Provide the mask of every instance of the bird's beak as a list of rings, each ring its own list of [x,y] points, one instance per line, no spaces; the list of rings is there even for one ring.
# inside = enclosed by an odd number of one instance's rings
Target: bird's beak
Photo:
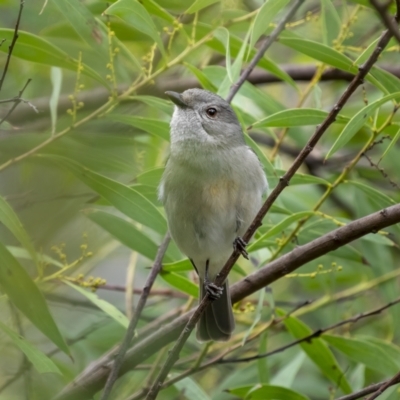
[[[184,101],[181,94],[173,91],[166,91],[165,93],[170,99],[174,104],[181,108],[187,108],[188,106]]]

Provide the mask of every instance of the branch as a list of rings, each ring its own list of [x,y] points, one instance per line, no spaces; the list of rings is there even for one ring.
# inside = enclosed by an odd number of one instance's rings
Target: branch
[[[232,286],[230,290],[232,302],[235,303],[292,272],[303,265],[345,245],[369,233],[378,231],[392,225],[400,223],[400,203],[354,221],[306,244],[298,247],[263,267]],[[147,336],[128,351],[121,369],[121,375],[131,370],[162,348],[175,340],[195,311],[192,310],[162,327],[163,328]],[[108,369],[104,363],[95,371],[86,372],[79,377],[57,397],[57,400],[86,400],[102,388]]]
[[[382,5],[379,0],[370,0],[371,4],[379,14],[383,23],[388,30],[396,39],[400,45],[400,33],[398,25],[398,16],[394,17],[387,13],[387,10],[392,1],[390,0]],[[398,8],[397,15],[400,11]],[[395,4],[399,7],[398,3]]]
[[[400,372],[398,372],[395,376],[385,383],[380,386],[377,391],[367,398],[366,400],[373,400],[375,399],[387,389],[391,386],[395,384],[400,382]]]
[[[400,303],[400,298],[393,301],[388,303],[381,307],[368,312],[362,313],[324,328],[319,329],[308,335],[300,339],[294,341],[286,345],[269,352],[262,354],[256,354],[258,355],[243,358],[231,359],[222,359],[218,362],[221,364],[228,363],[232,363],[247,362],[267,357],[284,351],[292,347],[304,342],[311,342],[311,340],[319,337],[326,332],[347,324],[350,323],[355,323],[361,319],[376,315],[389,308],[399,303]]]
[[[1,91],[7,72],[9,65],[12,53],[16,42],[18,38],[18,31],[21,17],[24,4],[24,0],[20,0],[20,5],[19,12],[17,20],[15,27],[13,36],[9,49],[6,62],[1,79],[0,80],[0,91]],[[4,40],[0,43],[3,44]]]
[[[337,398],[336,400],[354,400],[359,399],[366,395],[373,393],[377,391],[382,390],[379,394],[383,392],[382,388],[385,387],[384,390],[385,390],[390,386],[394,385],[400,382],[400,373],[397,373],[392,379],[388,380],[375,384],[373,384],[364,388],[357,392]],[[369,398],[365,400],[370,400],[375,398],[377,397],[369,397]]]
[[[107,400],[114,384],[118,378],[118,374],[124,359],[126,353],[133,339],[136,327],[147,300],[152,286],[162,267],[162,261],[171,239],[169,233],[167,233],[164,238],[159,248],[152,268],[149,274],[145,284],[137,306],[134,312],[126,333],[124,338],[121,344],[117,355],[113,364],[101,397],[100,400]]]
[[[282,19],[278,24],[269,37],[265,40],[248,66],[241,74],[237,82],[232,85],[229,93],[226,99],[227,102],[230,103],[243,84],[247,79],[260,60],[264,55],[267,50],[277,38],[284,29],[287,23],[294,15],[298,9],[302,4],[304,0],[295,0],[292,6],[286,15]]]

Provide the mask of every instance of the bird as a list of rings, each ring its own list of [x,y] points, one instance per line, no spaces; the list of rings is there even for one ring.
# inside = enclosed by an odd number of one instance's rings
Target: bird
[[[230,104],[218,95],[207,90],[192,88],[180,93],[167,90],[166,94],[175,105],[170,124],[170,153],[158,189],[159,198],[164,206],[170,233],[181,252],[189,258],[199,278],[200,300],[208,293],[213,302],[206,308],[198,323],[196,337],[200,342],[230,340],[235,324],[227,279],[221,288],[212,283],[235,248],[246,256],[245,243],[242,237],[261,207],[263,195],[268,191],[268,183],[260,161],[251,148],[246,145],[243,132],[236,115]]]

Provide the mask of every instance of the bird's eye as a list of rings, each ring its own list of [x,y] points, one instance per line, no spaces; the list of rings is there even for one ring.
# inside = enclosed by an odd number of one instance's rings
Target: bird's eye
[[[212,107],[210,109],[209,107],[206,111],[207,115],[212,118],[214,118],[216,116],[217,112],[216,108]]]

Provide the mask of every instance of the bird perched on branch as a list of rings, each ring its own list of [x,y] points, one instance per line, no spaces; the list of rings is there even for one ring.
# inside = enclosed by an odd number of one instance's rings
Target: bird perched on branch
[[[189,89],[181,94],[174,92],[165,92],[176,106],[171,121],[171,146],[170,155],[159,188],[159,196],[165,208],[171,235],[182,252],[189,257],[199,277],[200,283],[200,300],[208,293],[213,301],[203,314],[197,327],[197,338],[201,341],[228,341],[235,326],[227,280],[222,287],[217,287],[213,282],[232,252],[233,246],[246,256],[245,244],[241,237],[247,229],[261,206],[262,196],[268,188],[266,178],[259,161],[254,152],[245,144],[243,132],[236,116],[229,103],[214,93],[199,89]]]

